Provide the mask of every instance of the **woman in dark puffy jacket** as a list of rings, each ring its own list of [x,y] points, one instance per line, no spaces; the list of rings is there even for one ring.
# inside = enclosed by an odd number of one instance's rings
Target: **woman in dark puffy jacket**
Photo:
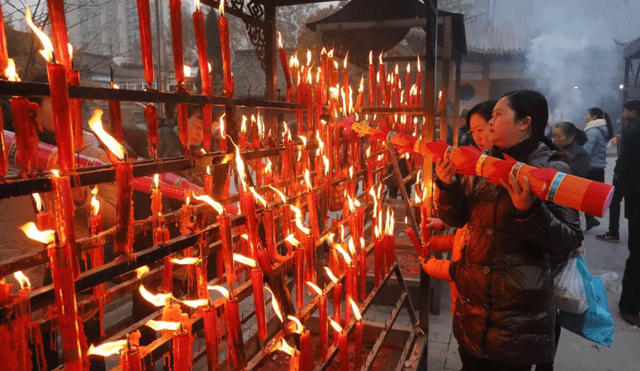
[[[456,176],[454,165],[445,159],[437,162],[436,201],[438,216],[447,224],[460,227],[468,223],[468,238],[460,259],[452,270],[456,286],[459,292],[453,322],[453,332],[459,344],[463,370],[530,370],[533,365],[553,362],[556,346],[556,307],[553,297],[553,275],[559,264],[565,261],[568,254],[580,246],[583,238],[577,212],[559,205],[539,200],[531,192],[528,180],[518,181],[512,176],[500,186],[489,182],[484,178],[476,177],[464,188]],[[502,158],[505,154],[532,166],[553,168],[566,173],[570,172],[569,166],[561,161],[562,156],[543,134],[548,118],[547,101],[541,94],[531,91],[516,91],[503,96],[495,106],[490,124],[490,135],[493,146],[489,154]]]

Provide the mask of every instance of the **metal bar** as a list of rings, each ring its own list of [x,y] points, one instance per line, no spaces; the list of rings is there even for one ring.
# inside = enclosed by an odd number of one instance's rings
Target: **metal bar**
[[[425,107],[403,107],[395,108],[373,107],[366,107],[361,109],[360,113],[363,114],[405,114],[424,115]]]
[[[243,106],[263,108],[276,108],[286,110],[305,109],[305,105],[281,102],[270,100],[260,100],[248,98],[233,100],[224,97],[208,96],[197,94],[173,93],[152,90],[148,91],[142,91],[122,89],[116,89],[81,86],[69,86],[69,97],[73,98],[93,100],[108,100],[142,102],[163,102],[197,104],[208,104],[216,106],[224,106],[228,104],[232,101],[238,106]],[[0,80],[0,90],[4,95],[17,96],[50,96],[49,85],[44,83],[20,82],[15,82]]]
[[[413,348],[414,345],[417,339],[417,335],[413,330],[409,335],[409,337],[404,347],[398,363],[396,366],[395,371],[401,371],[405,369],[405,365],[404,364],[407,359],[409,354]]]
[[[323,31],[332,30],[360,30],[367,29],[390,28],[424,27],[426,23],[427,18],[408,18],[404,19],[398,19],[374,21],[352,22],[328,23],[324,23],[315,27],[322,26]]]
[[[382,345],[394,324],[401,309],[408,295],[407,293],[403,293],[400,298],[389,318],[386,322],[386,327],[380,334],[377,340],[374,344],[371,351],[368,356],[365,363],[363,369],[369,371],[373,365],[374,361],[377,356]]]

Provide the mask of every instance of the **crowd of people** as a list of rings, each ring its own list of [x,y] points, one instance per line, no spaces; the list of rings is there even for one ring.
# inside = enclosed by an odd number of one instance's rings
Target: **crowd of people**
[[[479,176],[457,176],[455,166],[445,158],[436,162],[435,206],[437,219],[429,220],[429,225],[458,228],[453,244],[453,259],[448,265],[436,264],[437,259],[421,260],[423,269],[432,276],[452,281],[453,334],[458,342],[463,371],[480,370],[532,370],[553,370],[553,362],[560,335],[559,316],[553,296],[554,277],[566,263],[569,256],[582,250],[583,233],[600,224],[594,216],[585,214],[586,226],[582,230],[578,211],[538,199],[531,191],[528,180],[518,181],[513,175],[501,185],[493,184]],[[550,168],[605,183],[607,143],[615,136],[608,114],[596,107],[586,110],[584,131],[569,121],[552,125],[552,141],[544,134],[548,124],[548,107],[546,98],[538,92],[524,90],[507,93],[500,100],[483,102],[473,107],[465,116],[467,129],[460,137],[460,145],[474,145],[486,154],[502,158],[506,155],[532,166]],[[609,232],[595,236],[602,241],[619,242],[620,200],[625,199],[625,216],[629,222],[628,257],[623,277],[621,298],[618,306],[623,320],[640,327],[640,180],[640,170],[633,160],[640,158],[640,100],[624,103],[621,137],[616,138],[619,152],[614,171],[615,194],[611,205]]]

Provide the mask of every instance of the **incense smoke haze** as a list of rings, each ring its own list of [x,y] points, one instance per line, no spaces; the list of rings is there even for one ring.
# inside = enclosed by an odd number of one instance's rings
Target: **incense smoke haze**
[[[622,47],[615,44],[614,39],[622,35],[614,35],[612,31],[614,19],[606,19],[605,15],[590,9],[585,9],[585,0],[537,0],[531,14],[530,22],[538,37],[530,41],[526,56],[528,74],[536,81],[536,88],[545,93],[549,100],[550,108],[550,122],[571,121],[584,128],[582,119],[588,108],[598,106],[609,112],[613,120],[619,116],[621,94],[618,86],[622,83]],[[511,6],[523,5],[529,0],[516,0]],[[623,35],[626,41],[640,35]]]

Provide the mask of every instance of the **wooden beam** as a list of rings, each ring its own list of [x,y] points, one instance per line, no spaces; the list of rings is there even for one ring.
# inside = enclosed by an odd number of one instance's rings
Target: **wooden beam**
[[[366,29],[389,28],[426,27],[426,18],[408,18],[406,19],[384,20],[376,21],[354,22],[329,23],[321,24],[317,24],[315,28],[321,27],[323,31],[334,30],[359,30]]]

